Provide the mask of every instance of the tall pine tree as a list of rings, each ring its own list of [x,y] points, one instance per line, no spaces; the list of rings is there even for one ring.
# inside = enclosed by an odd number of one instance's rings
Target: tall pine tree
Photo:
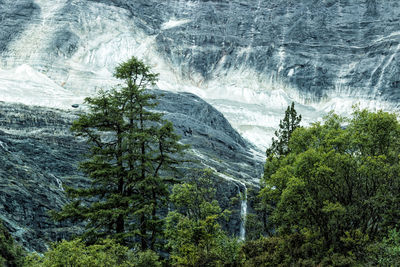
[[[267,157],[274,156],[283,156],[289,154],[289,146],[288,146],[291,135],[295,129],[299,127],[301,120],[301,115],[297,115],[297,113],[294,107],[294,102],[289,106],[285,112],[284,120],[280,120],[279,129],[275,131],[275,135],[278,139],[272,138],[272,143],[270,147],[266,151]]]
[[[116,67],[114,77],[123,80],[123,84],[109,91],[101,91],[97,97],[86,98],[86,102],[89,107],[89,113],[80,116],[78,120],[73,123],[72,129],[77,135],[86,138],[90,148],[90,152],[86,161],[82,162],[80,166],[82,170],[91,180],[91,187],[82,189],[68,188],[67,192],[72,201],[54,216],[57,220],[71,219],[86,222],[86,229],[82,237],[91,244],[99,239],[108,236],[125,245],[133,245],[138,242],[141,250],[154,249],[162,231],[162,222],[159,210],[166,205],[169,192],[168,185],[175,182],[171,175],[176,169],[180,155],[186,147],[178,143],[179,137],[174,133],[172,123],[163,120],[161,114],[151,111],[157,104],[154,96],[148,93],[146,89],[149,85],[154,85],[157,79],[157,74],[152,73],[147,65],[134,57]]]
[[[261,185],[265,186],[271,178],[271,177],[279,167],[281,163],[281,159],[290,153],[289,142],[292,134],[296,128],[300,127],[301,115],[297,115],[297,112],[294,107],[294,101],[292,104],[286,108],[284,119],[280,120],[279,129],[275,133],[276,139],[272,137],[272,143],[270,147],[266,149],[266,154],[267,158],[264,167],[264,174],[261,180]],[[263,232],[266,233],[271,234],[271,229],[268,218],[275,207],[275,203],[268,201],[265,197],[262,192],[259,196],[259,202],[256,206],[257,214],[263,226]]]

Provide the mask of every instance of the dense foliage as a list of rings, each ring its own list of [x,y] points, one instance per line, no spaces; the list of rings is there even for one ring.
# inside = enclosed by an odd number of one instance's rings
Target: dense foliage
[[[380,242],[388,235],[390,230],[399,228],[400,210],[400,179],[399,175],[400,137],[400,128],[395,114],[391,114],[380,111],[375,113],[356,109],[351,119],[347,119],[331,114],[321,123],[316,123],[307,128],[298,128],[292,133],[289,143],[289,152],[286,156],[267,161],[266,171],[263,178],[264,187],[260,193],[263,206],[268,212],[269,228],[273,230],[276,236],[283,238],[296,234],[301,234],[309,246],[317,247],[317,252],[309,255],[316,263],[323,262],[331,265],[352,264],[367,258],[369,245]],[[300,249],[304,244],[298,244]]]
[[[42,257],[35,253],[28,256],[25,260],[25,267],[64,267],[68,266],[81,267],[93,266],[94,267],[161,267],[162,265],[158,255],[153,251],[149,250],[145,251],[133,252],[126,247],[122,246],[111,239],[103,239],[97,244],[87,246],[81,239],[77,239],[70,241],[63,241],[59,243],[55,243]]]
[[[25,262],[25,266],[36,267],[77,266],[94,266],[103,267],[110,266],[123,267],[134,266],[133,261],[134,258],[133,253],[129,252],[128,248],[122,246],[109,239],[102,240],[99,244],[87,246],[80,239],[69,241],[64,241],[54,244],[50,250],[45,253],[43,257],[41,257],[35,253],[28,256]]]
[[[172,264],[179,266],[237,266],[240,261],[238,253],[240,247],[237,239],[229,237],[221,228],[219,221],[227,215],[228,211],[222,211],[220,205],[216,199],[215,180],[213,182],[212,171],[206,170],[200,172],[186,183],[173,186],[171,197],[171,202],[177,210],[169,212],[166,221],[166,237],[168,241],[167,245],[170,250]]]
[[[11,267],[15,267],[20,266],[23,262],[24,251],[23,251],[21,247],[16,244],[10,234],[4,226],[2,221],[0,219],[0,266]]]

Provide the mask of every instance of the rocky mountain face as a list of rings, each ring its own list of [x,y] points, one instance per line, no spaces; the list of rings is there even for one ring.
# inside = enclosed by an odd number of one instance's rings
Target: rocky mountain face
[[[78,226],[56,223],[49,217],[48,212],[63,206],[67,201],[64,191],[64,186],[84,187],[90,182],[79,171],[77,167],[79,161],[84,160],[84,155],[87,150],[87,146],[84,140],[74,137],[69,130],[72,121],[77,118],[77,112],[67,111],[0,102],[0,216],[15,238],[29,250],[44,251],[48,242],[61,239],[81,230]],[[165,114],[164,118],[173,122],[176,132],[182,136],[181,142],[192,145],[185,158],[193,160],[187,167],[198,168],[213,168],[219,175],[218,189],[219,201],[224,207],[232,209],[233,213],[227,228],[230,232],[239,234],[241,222],[241,203],[230,204],[230,199],[246,191],[245,186],[256,185],[262,171],[263,162],[252,145],[238,134],[218,111],[196,96],[188,93],[174,93],[163,91],[154,91],[160,103],[157,108]],[[185,169],[184,176],[190,175],[191,171]]]
[[[400,47],[399,17],[400,5],[399,1],[353,0],[336,1],[332,0],[280,1],[244,1],[240,0],[226,1],[155,1],[93,0],[109,5],[116,6],[129,10],[139,26],[149,35],[156,35],[157,50],[163,55],[185,76],[200,74],[201,79],[208,81],[234,69],[252,69],[262,78],[278,79],[295,88],[302,97],[311,101],[316,101],[343,93],[360,96],[370,99],[381,97],[391,101],[399,101],[399,60],[396,56]]]
[[[66,203],[63,186],[66,184],[82,186],[87,182],[77,170],[77,163],[85,151],[85,146],[71,135],[69,131],[69,125],[76,116],[70,113],[66,113],[61,111],[1,102],[0,107],[0,218],[19,243],[28,249],[42,251],[46,248],[46,241],[55,240],[65,232],[50,219],[47,212],[52,209],[60,207]]]
[[[268,143],[287,105],[295,101],[305,124],[316,120],[332,109],[342,114],[350,114],[353,103],[372,109],[398,109],[399,87],[399,56],[400,40],[399,23],[400,3],[396,0],[379,1],[373,0],[311,0],[299,1],[289,0],[253,1],[233,0],[229,1],[177,0],[137,0],[133,1],[121,0],[20,0],[16,3],[10,0],[2,0],[0,4],[1,13],[0,28],[0,89],[2,100],[57,107],[68,107],[100,87],[107,87],[115,83],[111,75],[115,65],[134,54],[152,65],[155,71],[161,73],[158,88],[173,91],[189,91],[205,99],[225,115],[236,130],[263,149]]]

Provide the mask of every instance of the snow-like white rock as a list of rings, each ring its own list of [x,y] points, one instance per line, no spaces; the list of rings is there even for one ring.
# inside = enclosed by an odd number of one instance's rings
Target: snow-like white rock
[[[161,29],[164,30],[165,30],[180,26],[188,23],[192,21],[189,19],[179,19],[181,20],[173,19],[173,18],[168,21],[162,24]]]
[[[0,69],[0,101],[11,102],[16,102],[31,105],[46,106],[58,108],[70,108],[73,103],[83,103],[83,96],[81,97],[75,95],[70,91],[65,89],[60,85],[56,83],[44,74],[37,71],[28,65],[22,65],[11,69]]]

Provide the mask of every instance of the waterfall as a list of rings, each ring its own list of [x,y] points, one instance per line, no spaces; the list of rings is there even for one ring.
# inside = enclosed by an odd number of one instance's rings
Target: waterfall
[[[65,191],[63,187],[62,181],[60,179],[56,178],[55,179],[59,189],[62,191]]]
[[[0,142],[0,147],[2,148],[7,152],[9,152],[7,144],[1,141]]]
[[[246,225],[247,207],[247,187],[245,186],[246,185],[242,183],[240,184],[244,187],[243,191],[243,195],[241,192],[239,187],[239,194],[241,201],[241,210],[240,215],[241,219],[240,228],[240,237],[239,235],[240,240],[244,241],[245,240],[246,232]]]

